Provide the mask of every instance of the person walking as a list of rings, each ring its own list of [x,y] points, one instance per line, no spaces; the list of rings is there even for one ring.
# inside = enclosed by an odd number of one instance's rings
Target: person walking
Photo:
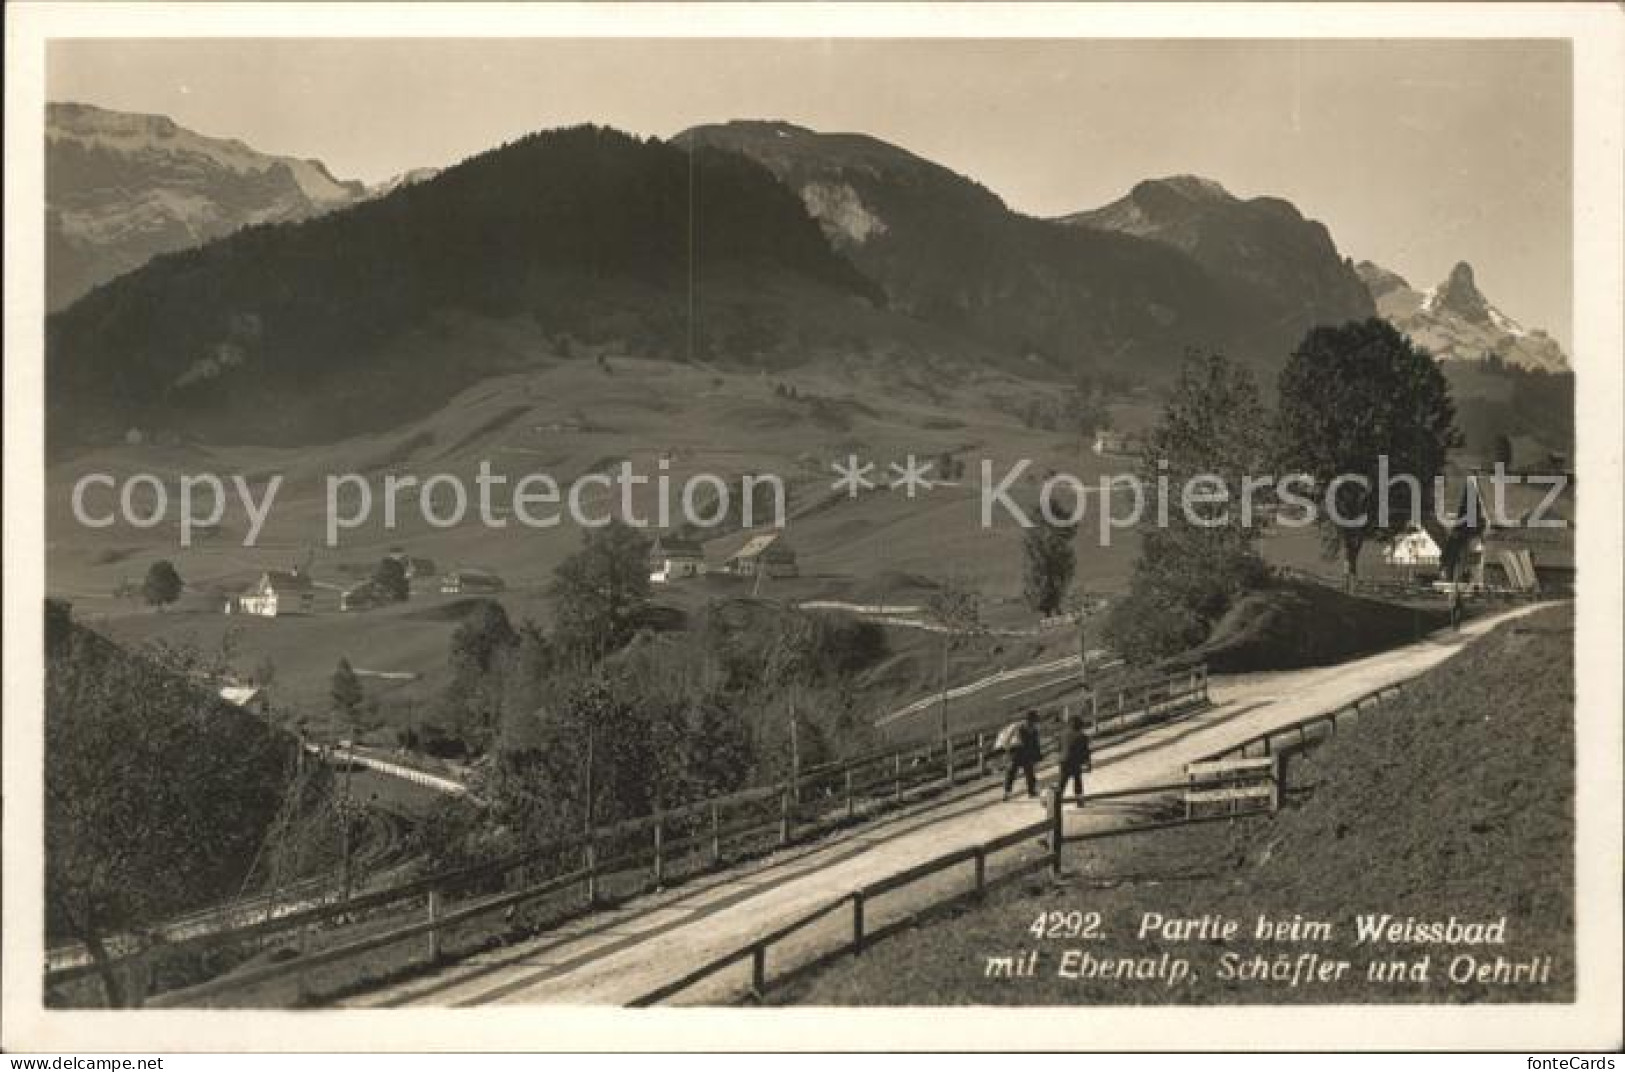
[[[1067,721],[1060,741],[1060,774],[1056,792],[1064,793],[1068,781],[1072,781],[1078,807],[1084,807],[1084,785],[1083,774],[1092,770],[1092,760],[1089,741],[1080,715],[1072,714]]]
[[[1014,725],[1014,740],[1008,748],[1009,764],[1005,779],[1003,800],[1008,800],[1014,785],[1016,775],[1019,770],[1024,776],[1028,796],[1036,798],[1038,794],[1037,787],[1036,766],[1041,754],[1041,741],[1036,710],[1029,709],[1022,721]]]

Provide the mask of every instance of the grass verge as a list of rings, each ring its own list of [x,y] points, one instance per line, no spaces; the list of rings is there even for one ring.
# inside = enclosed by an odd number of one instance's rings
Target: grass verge
[[[813,973],[773,996],[786,1004],[1156,1004],[1571,1001],[1574,995],[1573,806],[1573,616],[1565,606],[1507,624],[1414,683],[1385,710],[1288,763],[1289,798],[1278,816],[1077,845],[1068,850],[1069,875],[1059,884],[1034,880]],[[1357,920],[1387,916],[1394,922],[1489,924],[1505,920],[1503,943],[1360,941]],[[1259,937],[1260,920],[1288,929],[1272,938]],[[1188,921],[1181,937],[1156,921]],[[1216,937],[1223,920],[1237,923],[1233,935]]]

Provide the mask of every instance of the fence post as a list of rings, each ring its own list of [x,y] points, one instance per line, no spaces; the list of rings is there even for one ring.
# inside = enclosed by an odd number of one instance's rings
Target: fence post
[[[853,955],[859,955],[863,952],[865,940],[865,923],[864,916],[865,896],[861,890],[852,893],[853,905]]]
[[[1050,828],[1051,871],[1052,877],[1059,878],[1062,870],[1063,806],[1063,786],[1057,784],[1054,789],[1051,804]]]
[[[428,922],[432,925],[440,917],[441,901],[440,889],[431,887],[427,895],[427,903],[426,910]],[[441,933],[439,929],[431,927],[428,933],[428,959],[431,964],[438,962],[441,954]]]
[[[765,996],[766,986],[766,944],[758,944],[752,948],[752,988],[758,998]]]
[[[853,773],[851,767],[846,767],[844,774],[844,788],[845,792],[847,817],[851,820],[855,815],[855,802]]]
[[[781,796],[780,800],[781,806],[779,842],[780,846],[788,845],[790,837],[791,824],[790,811],[790,792],[788,786],[781,789]]]
[[[1280,808],[1283,787],[1282,783],[1283,769],[1281,759],[1278,755],[1272,757],[1272,763],[1270,775],[1271,781],[1270,807],[1271,813],[1277,813]]]
[[[664,875],[663,838],[664,830],[663,814],[657,812],[654,819],[653,832],[653,881],[657,890],[663,887]]]
[[[902,755],[900,751],[894,754],[894,765],[895,795],[897,802],[901,801],[903,792],[902,787]]]
[[[954,754],[952,737],[944,739],[944,755],[945,781],[951,787],[954,780]]]
[[[719,806],[714,801],[710,808],[711,848],[711,861],[713,865],[719,865],[721,860],[721,844]]]
[[[586,899],[589,909],[597,904],[597,871],[596,848],[594,839],[590,835],[584,845],[584,868],[586,872]]]
[[[976,742],[978,758],[978,772],[979,776],[986,776],[988,772],[987,757],[987,753],[985,745],[985,735],[982,733],[978,733]]]

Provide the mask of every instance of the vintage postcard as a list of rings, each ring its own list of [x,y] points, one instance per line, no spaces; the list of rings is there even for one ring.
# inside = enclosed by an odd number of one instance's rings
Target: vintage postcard
[[[1616,5],[516,5],[32,5],[13,10],[7,28],[4,1039],[8,1051],[731,1049],[1611,1049],[1621,1044],[1622,13]]]

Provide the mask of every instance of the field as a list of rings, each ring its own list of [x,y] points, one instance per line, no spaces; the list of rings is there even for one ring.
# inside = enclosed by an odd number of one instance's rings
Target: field
[[[1035,880],[950,917],[922,924],[860,957],[836,963],[785,992],[780,1001],[802,1004],[1131,1004],[1295,1002],[1557,1002],[1574,998],[1573,609],[1556,608],[1510,623],[1421,678],[1392,702],[1393,709],[1288,762],[1290,795],[1278,817],[1094,842],[1069,850],[1069,874],[1058,884]],[[1359,944],[1353,920],[1364,913],[1445,923],[1505,920],[1505,943],[1479,946]],[[1325,984],[1224,976],[1223,954],[1272,959],[1283,952],[1352,962],[1354,970]],[[1065,952],[1152,965],[1186,957],[1195,981],[1172,986],[1163,978],[1065,978],[1058,967]],[[1147,913],[1178,921],[1215,917],[1241,921],[1240,935],[1231,941],[1180,938],[1158,926],[1142,939]],[[1035,920],[1099,912],[1101,939],[1033,934]],[[1332,923],[1324,939],[1267,940],[1256,936],[1260,917],[1282,924]],[[1495,959],[1546,967],[1547,979],[1506,983],[1472,974]],[[988,957],[1036,953],[1040,967],[1031,978],[988,977]],[[1374,982],[1365,973],[1374,961],[1404,963],[1408,977]]]
[[[1128,463],[1094,456],[1072,435],[1028,427],[1018,415],[1029,400],[1053,395],[1055,387],[996,372],[888,366],[881,361],[816,366],[781,375],[730,373],[616,356],[605,360],[542,361],[535,370],[491,379],[459,395],[435,415],[388,433],[311,449],[140,445],[97,449],[53,464],[47,476],[48,589],[73,603],[78,617],[121,642],[186,641],[211,650],[230,642],[232,663],[245,676],[272,665],[276,703],[320,712],[334,665],[344,655],[359,669],[418,676],[418,681],[362,676],[368,691],[408,701],[433,691],[458,617],[457,597],[420,592],[406,605],[340,614],[338,592],[364,577],[391,547],[433,559],[441,571],[470,566],[492,569],[507,582],[499,598],[514,620],[550,618],[547,589],[554,567],[580,544],[581,532],[569,521],[546,529],[521,526],[510,510],[511,483],[530,473],[547,473],[562,485],[628,463],[651,483],[633,489],[636,514],[657,520],[657,479],[666,478],[674,514],[688,478],[706,472],[726,481],[735,499],[745,474],[777,473],[787,486],[787,539],[799,554],[801,577],[753,582],[721,576],[673,584],[657,592],[660,603],[690,614],[710,599],[746,596],[789,602],[818,599],[914,606],[947,576],[981,589],[990,624],[1032,624],[1020,600],[1020,529],[1002,517],[990,529],[981,527],[974,467],[954,486],[940,485],[913,498],[885,488],[889,463],[953,454],[972,468],[985,457],[999,478],[1021,458],[1032,462],[1011,497],[1031,502],[1045,473],[1064,469],[1089,482]],[[154,474],[167,486],[169,515],[154,527],[80,525],[71,512],[71,489],[87,473]],[[241,546],[251,524],[233,489],[218,527],[181,548],[176,498],[182,475],[242,475],[259,501],[274,474],[283,480],[253,547]],[[272,620],[220,613],[227,596],[250,585],[262,569],[305,565],[318,586],[315,612]],[[385,475],[433,476],[459,476],[471,497],[464,523],[438,528],[424,519],[413,489],[402,493],[393,528],[382,517]],[[1133,533],[1117,530],[1108,549],[1087,544],[1080,555],[1079,582],[1091,592],[1120,589],[1137,548]],[[121,584],[138,586],[150,563],[170,558],[187,584],[181,602],[159,613],[115,593]],[[344,517],[356,507],[356,485],[364,480],[374,500],[371,523],[338,531],[328,547],[326,477],[357,474],[337,500]],[[880,485],[853,498],[831,490],[831,462],[852,454],[875,465],[868,477]],[[704,547],[713,569],[745,540],[736,519],[715,529]],[[494,489],[490,523],[481,522],[475,480],[481,461],[510,484]],[[581,498],[586,513],[601,514],[612,505],[611,492],[594,483]],[[86,495],[87,513],[109,513],[115,493],[97,486]],[[1123,423],[1143,422],[1146,405],[1130,401],[1120,407]],[[144,513],[155,505],[150,487],[138,487],[131,503]],[[441,494],[429,506],[447,517],[453,501]]]
[[[785,604],[819,600],[918,608],[944,579],[978,588],[986,625],[1026,629],[1037,623],[1021,598],[1021,529],[996,506],[993,525],[981,525],[982,463],[995,485],[1025,460],[1009,497],[1029,508],[1049,473],[1074,473],[1088,488],[1134,463],[1096,455],[1074,434],[1030,426],[1025,412],[1034,401],[1053,401],[1057,386],[957,364],[888,364],[881,355],[811,364],[783,374],[727,372],[606,352],[569,360],[534,354],[532,369],[485,380],[430,416],[385,433],[302,449],[143,445],[100,448],[55,463],[48,472],[48,589],[73,603],[77,617],[121,643],[179,642],[221,652],[241,676],[259,681],[269,672],[273,706],[318,731],[327,730],[329,680],[339,657],[348,658],[381,711],[361,733],[380,745],[443,685],[449,638],[469,606],[468,597],[442,595],[433,581],[405,604],[341,613],[338,593],[364,578],[393,547],[433,560],[440,571],[479,566],[500,574],[507,586],[497,597],[514,621],[551,619],[548,589],[554,568],[580,544],[581,532],[570,520],[548,527],[522,526],[512,512],[512,489],[527,474],[547,474],[561,486],[628,464],[649,482],[632,488],[633,514],[658,524],[661,501],[680,519],[684,486],[698,474],[714,474],[730,487],[736,515],[705,533],[707,565],[716,570],[747,539],[736,510],[741,482],[749,474],[777,474],[786,484],[786,539],[799,555],[800,577],[754,580],[716,575],[656,587],[667,627],[677,627],[713,599],[754,598]],[[168,515],[157,525],[87,527],[72,516],[72,489],[91,472],[119,481],[150,472],[166,486]],[[199,474],[240,475],[259,504],[273,475],[283,478],[252,546],[243,546],[252,522],[230,486],[220,524],[180,547],[178,482]],[[937,638],[912,629],[888,628],[892,657],[862,683],[876,714],[938,686]],[[1101,529],[1101,495],[1089,495],[1079,543],[1077,585],[1092,598],[1123,591],[1139,546],[1132,529]],[[227,599],[267,570],[304,566],[317,585],[314,611],[271,619],[221,613]],[[1060,631],[1038,641],[976,641],[953,651],[950,681],[960,684],[1004,667],[1075,651]],[[470,496],[462,524],[432,525],[414,487],[400,492],[392,525],[385,511],[385,478],[457,476]],[[1330,573],[1313,530],[1270,532],[1261,547],[1271,562]],[[922,462],[952,455],[967,472],[912,497],[886,483],[911,454]],[[172,559],[187,585],[179,603],[157,612],[132,595],[152,561]],[[852,455],[870,464],[873,487],[854,496],[832,489],[832,463]],[[1141,430],[1156,416],[1155,400],[1137,393],[1113,406],[1115,427]],[[590,482],[581,500],[584,512],[597,517],[618,504],[622,491]],[[450,518],[455,502],[444,482],[425,505],[436,518]],[[357,518],[362,486],[372,501],[368,522],[329,531],[330,518]],[[85,496],[91,515],[112,511],[115,493],[97,486]],[[492,474],[491,508],[482,515],[476,480],[483,462]],[[137,485],[130,504],[144,514],[156,507],[151,487]],[[348,479],[329,510],[327,478]],[[1382,573],[1375,548],[1366,555],[1367,573]],[[207,514],[212,504],[201,490],[193,513]],[[715,493],[696,485],[699,505]]]

